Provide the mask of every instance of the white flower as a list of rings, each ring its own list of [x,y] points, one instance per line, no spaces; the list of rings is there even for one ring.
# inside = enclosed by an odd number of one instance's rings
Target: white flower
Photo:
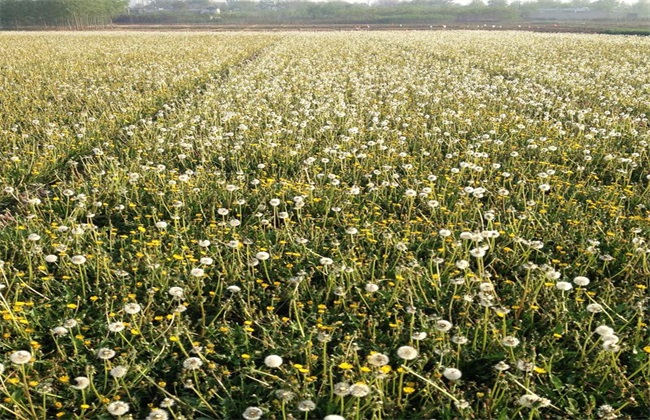
[[[283,364],[283,360],[281,356],[277,355],[270,355],[265,358],[264,362],[267,367],[274,368],[280,367]]]
[[[261,261],[264,261],[269,259],[270,258],[270,254],[267,252],[261,251],[257,253],[256,252],[255,258]]]
[[[356,235],[358,233],[358,229],[354,227],[350,227],[346,228],[345,232],[350,235]]]
[[[173,298],[178,299],[182,299],[184,295],[184,292],[182,288],[181,287],[173,286],[168,289],[168,294],[172,296]]]
[[[212,265],[214,261],[212,258],[208,257],[204,257],[200,259],[200,263],[206,265]]]
[[[480,291],[486,293],[494,291],[494,286],[492,283],[486,282],[482,282],[484,283],[480,283],[479,287]]]
[[[129,404],[122,401],[115,401],[110,403],[107,407],[108,412],[112,415],[116,416],[120,416],[126,414],[129,410]]]
[[[175,401],[173,399],[165,397],[163,400],[160,404],[161,407],[165,408],[169,408],[174,406],[175,405]]]
[[[532,407],[536,405],[541,399],[538,395],[532,394],[528,394],[521,396],[518,400],[518,404],[524,407]]]
[[[586,308],[588,312],[593,313],[598,313],[603,312],[603,306],[597,303],[593,303],[588,305],[587,306]]]
[[[124,366],[119,365],[114,367],[109,371],[110,375],[116,378],[120,378],[124,377],[127,373],[128,372],[128,368]]]
[[[145,419],[146,420],[167,420],[169,419],[169,415],[167,411],[158,408],[154,408]]]
[[[595,330],[595,332],[601,336],[612,335],[614,334],[614,330],[612,328],[605,325],[599,325]]]
[[[355,397],[362,397],[367,396],[370,392],[370,388],[368,385],[361,383],[355,383],[349,387],[349,394]]]
[[[235,285],[231,285],[227,287],[227,290],[231,292],[232,293],[237,293],[241,291],[241,288],[239,286]]]
[[[192,276],[196,277],[200,277],[204,276],[205,272],[203,269],[199,268],[193,268],[190,273]]]
[[[436,321],[435,327],[438,331],[445,332],[449,331],[453,326],[454,325],[450,322],[446,320],[440,320]]]
[[[461,345],[465,344],[469,341],[467,337],[463,336],[455,335],[450,340],[456,344]]]
[[[86,258],[85,256],[81,255],[76,255],[72,257],[71,256],[71,261],[73,264],[80,265],[85,263],[87,259]]]
[[[58,257],[55,255],[51,254],[44,257],[45,261],[49,263],[53,263],[57,261],[58,261]]]
[[[269,201],[269,203],[272,207],[276,207],[280,205],[281,201],[279,199],[275,198]]]
[[[460,379],[462,375],[462,373],[459,369],[453,368],[446,368],[443,372],[443,376],[448,379],[452,381],[454,381]]]
[[[128,314],[135,314],[140,312],[141,310],[141,306],[137,303],[129,303],[124,306],[124,311]]]
[[[331,258],[325,257],[321,257],[319,261],[321,265],[326,266],[333,264],[333,260]]]
[[[31,241],[35,242],[40,240],[41,239],[40,235],[33,233],[31,234],[29,234],[27,238],[30,242]]]
[[[155,223],[155,227],[159,229],[163,229],[167,228],[168,225],[167,222],[164,221],[160,221]]]
[[[504,346],[511,347],[515,347],[520,344],[520,340],[515,337],[511,336],[505,336],[501,341],[501,342]]]
[[[350,394],[350,390],[351,386],[349,383],[345,382],[339,382],[334,385],[333,389],[333,393],[338,396],[346,396]]]
[[[59,337],[63,336],[69,333],[67,328],[61,326],[57,326],[50,331],[54,336]]]
[[[605,342],[604,340],[602,346],[603,350],[610,352],[618,352],[620,349],[620,347],[615,340],[607,340]]]
[[[464,270],[468,268],[469,266],[469,262],[465,260],[460,260],[456,262],[456,267],[462,270]]]
[[[323,420],[346,420],[343,416],[337,415],[335,414],[331,414],[324,417]]]
[[[84,376],[80,376],[73,379],[75,383],[75,385],[71,385],[71,387],[78,390],[82,390],[87,388],[90,384],[90,382],[89,378]]]
[[[485,256],[486,254],[486,250],[484,247],[481,247],[477,248],[473,248],[470,252],[471,255],[476,258],[481,258]]]
[[[14,352],[10,355],[10,359],[12,363],[20,365],[23,364],[29,363],[32,357],[32,354],[28,351],[23,350],[19,350]]]
[[[365,288],[366,292],[371,293],[373,293],[379,290],[379,286],[377,284],[371,283],[367,283],[365,286]]]
[[[5,365],[1,363],[0,364],[0,375],[2,375],[5,371]]]
[[[426,332],[414,332],[411,337],[413,340],[420,341],[425,339],[428,335]]]
[[[438,232],[441,237],[447,237],[451,236],[452,232],[450,230],[446,229],[442,229]]]
[[[614,420],[620,417],[612,406],[608,404],[604,404],[598,408],[597,413],[598,417],[607,420]]]
[[[418,357],[418,350],[410,346],[402,346],[397,349],[397,356],[405,360],[412,360]]]
[[[97,352],[97,357],[100,359],[107,360],[112,358],[116,355],[115,351],[109,348],[100,348]]]
[[[314,410],[316,408],[316,404],[313,401],[309,400],[303,400],[298,403],[297,407],[299,411],[306,412]]]
[[[381,353],[376,353],[369,355],[367,358],[369,364],[376,367],[380,367],[388,364],[389,362],[389,358],[388,356]]]
[[[206,248],[210,246],[211,242],[208,240],[199,240],[198,243],[199,246],[202,247]]]
[[[186,369],[191,370],[195,370],[200,368],[203,364],[202,360],[200,358],[196,357],[188,357],[183,363],[183,367]]]
[[[276,397],[284,402],[286,402],[290,401],[295,397],[295,393],[289,390],[281,389],[279,389],[275,391],[275,395]]]
[[[125,324],[122,322],[118,322],[113,322],[108,325],[108,327],[109,331],[114,332],[120,332],[124,330],[125,328]]]
[[[587,286],[590,282],[590,280],[586,277],[582,276],[578,276],[573,279],[573,283],[579,286]]]
[[[571,283],[563,281],[559,281],[561,282],[557,282],[555,286],[558,290],[564,291],[568,291],[572,289],[573,287]]]
[[[78,324],[78,322],[74,319],[68,319],[63,323],[64,327],[69,328],[73,328],[77,326]]]
[[[528,372],[532,371],[534,367],[534,363],[533,363],[521,359],[517,360],[516,365],[517,369],[524,372]]]
[[[503,361],[499,361],[494,367],[494,369],[501,372],[510,369],[510,366],[506,363]]]
[[[242,414],[242,418],[245,420],[258,420],[262,417],[263,413],[264,413],[262,409],[258,407],[247,407]]]
[[[621,339],[617,336],[613,334],[608,334],[610,335],[602,335],[600,338],[603,342],[608,341],[612,342],[613,343],[618,343],[620,340]]]

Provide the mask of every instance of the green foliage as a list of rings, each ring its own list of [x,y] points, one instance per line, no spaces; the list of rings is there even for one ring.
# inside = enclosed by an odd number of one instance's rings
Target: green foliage
[[[77,28],[110,24],[114,17],[124,12],[127,5],[127,0],[1,0],[0,5],[0,25],[8,28],[41,26],[48,27],[64,27]]]

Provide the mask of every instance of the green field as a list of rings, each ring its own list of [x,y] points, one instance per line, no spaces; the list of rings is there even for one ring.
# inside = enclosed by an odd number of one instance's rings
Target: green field
[[[650,417],[650,297],[650,37],[467,31],[411,32],[349,33],[0,33],[0,418],[35,419],[369,419],[641,419]]]

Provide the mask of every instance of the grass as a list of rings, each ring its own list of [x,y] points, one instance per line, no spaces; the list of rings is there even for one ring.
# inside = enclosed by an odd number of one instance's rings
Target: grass
[[[459,31],[430,33],[182,34],[2,34],[3,72],[0,172],[0,267],[3,363],[0,385],[2,415],[20,418],[319,418],[336,414],[348,419],[431,418],[644,418],[650,405],[650,340],[647,327],[650,215],[646,204],[650,189],[648,39],[611,36]]]

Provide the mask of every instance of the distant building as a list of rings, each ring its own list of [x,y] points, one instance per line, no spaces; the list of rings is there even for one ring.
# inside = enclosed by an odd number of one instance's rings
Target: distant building
[[[129,0],[129,7],[142,7],[146,6],[154,0]]]

